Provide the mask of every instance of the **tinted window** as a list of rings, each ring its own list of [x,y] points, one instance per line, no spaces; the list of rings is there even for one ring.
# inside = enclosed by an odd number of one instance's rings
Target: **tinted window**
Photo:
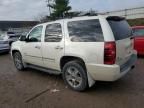
[[[62,29],[61,24],[55,23],[57,24],[53,24],[47,25],[46,29],[45,38],[45,42],[60,42],[62,39]]]
[[[93,19],[95,20],[85,20],[69,22],[68,25],[68,29],[70,38],[72,42],[99,42],[104,41],[103,35],[100,23],[99,24],[99,20]]]
[[[144,29],[133,29],[134,36],[144,36]]]
[[[112,18],[108,19],[108,21],[114,34],[115,38],[115,40],[119,40],[123,39],[128,38],[131,36],[132,36],[132,31],[129,25],[126,20],[118,17],[114,18]]]
[[[32,42],[41,42],[41,38],[42,32],[43,27],[41,26],[39,26],[35,28],[30,32],[29,37],[29,41]]]
[[[13,32],[7,32],[7,34],[16,34]]]

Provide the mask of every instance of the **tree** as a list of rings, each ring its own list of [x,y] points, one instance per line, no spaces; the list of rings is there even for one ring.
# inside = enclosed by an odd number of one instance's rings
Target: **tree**
[[[53,9],[53,13],[50,15],[54,18],[62,18],[66,15],[64,14],[68,14],[68,11],[71,10],[71,6],[69,6],[69,0],[53,0],[53,3],[48,4],[48,8],[49,7]]]

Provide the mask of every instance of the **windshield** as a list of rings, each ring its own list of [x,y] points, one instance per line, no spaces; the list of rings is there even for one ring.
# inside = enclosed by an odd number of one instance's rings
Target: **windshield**
[[[144,29],[133,29],[133,32],[134,36],[144,36]]]
[[[129,25],[127,21],[123,18],[119,17],[109,17],[107,18],[109,25],[110,25],[113,32],[116,40],[119,40],[128,38],[132,36],[132,30]]]

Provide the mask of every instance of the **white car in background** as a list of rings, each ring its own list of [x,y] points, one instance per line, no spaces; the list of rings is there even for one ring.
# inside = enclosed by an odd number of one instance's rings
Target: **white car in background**
[[[0,34],[0,52],[9,52],[10,50],[11,44],[19,39],[20,36],[15,34],[14,32],[4,32]]]
[[[129,26],[129,25],[125,19],[121,17],[111,16],[107,17],[99,15],[101,16],[90,16],[80,17],[68,19],[59,20],[42,24],[36,26],[28,33],[26,37],[21,36],[20,41],[13,42],[11,52],[15,65],[18,70],[22,70],[25,68],[29,67],[33,68],[50,73],[55,74],[62,74],[65,82],[68,86],[74,90],[79,91],[84,91],[87,87],[91,87],[96,81],[113,81],[117,80],[123,76],[131,70],[134,66],[137,59],[137,53],[133,48],[133,44],[132,31]]]
[[[6,35],[0,34],[0,53],[8,52],[7,53],[10,51],[10,47],[8,39],[4,36]]]

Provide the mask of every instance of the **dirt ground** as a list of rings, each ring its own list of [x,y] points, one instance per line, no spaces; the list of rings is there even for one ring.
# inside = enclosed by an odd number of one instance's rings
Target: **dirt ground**
[[[126,75],[126,76],[119,80],[115,82],[97,82],[94,87],[93,87],[82,93],[76,92],[71,90],[65,86],[65,85],[61,77],[62,76],[56,76],[30,69],[25,70],[27,71],[22,72],[18,72],[15,68],[10,56],[11,55],[4,54],[0,55],[0,108],[144,108],[144,58],[139,58],[138,62],[137,60],[136,68]]]

